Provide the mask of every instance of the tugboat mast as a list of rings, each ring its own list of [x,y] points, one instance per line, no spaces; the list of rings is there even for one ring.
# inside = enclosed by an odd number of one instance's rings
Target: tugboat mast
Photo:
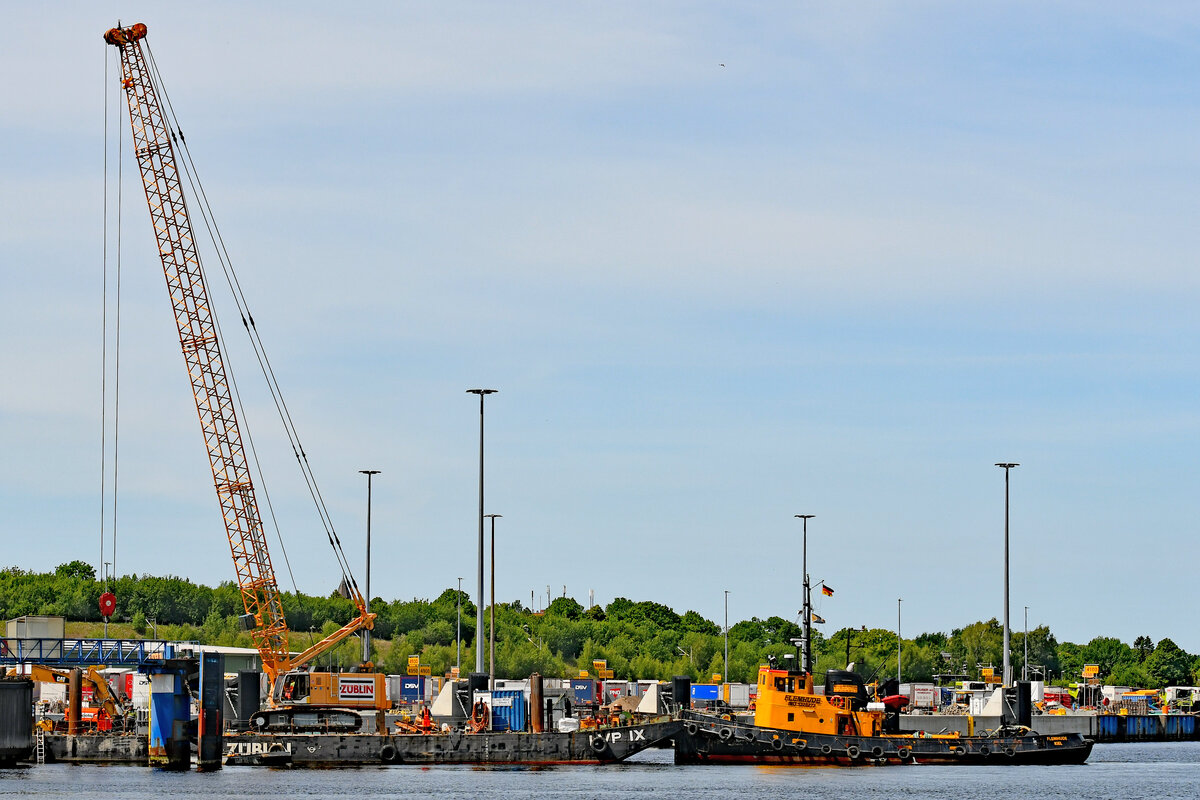
[[[811,641],[811,591],[809,583],[809,575],[807,571],[807,520],[816,516],[809,514],[798,514],[794,517],[801,519],[803,524],[802,545],[802,575],[803,579],[802,588],[803,593],[802,616],[802,656],[801,671],[806,675],[811,675],[813,671]]]

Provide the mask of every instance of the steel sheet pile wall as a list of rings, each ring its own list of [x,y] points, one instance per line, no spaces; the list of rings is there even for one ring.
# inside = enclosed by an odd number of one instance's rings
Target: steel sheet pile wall
[[[33,682],[26,679],[0,679],[0,764],[9,764],[30,758],[33,748],[33,714],[32,710]]]

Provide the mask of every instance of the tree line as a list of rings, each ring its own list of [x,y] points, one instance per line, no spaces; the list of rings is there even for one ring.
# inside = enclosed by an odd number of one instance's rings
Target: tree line
[[[542,613],[523,608],[519,601],[495,605],[497,675],[522,678],[535,671],[547,676],[572,677],[602,658],[619,679],[664,679],[683,674],[703,683],[724,672],[725,637],[717,624],[690,610],[680,614],[660,603],[617,598],[606,606],[586,608],[571,598],[559,597]],[[73,621],[100,622],[99,597],[107,589],[118,597],[117,619],[131,624],[134,634],[231,646],[253,647],[250,637],[236,622],[243,609],[239,589],[230,581],[211,588],[179,577],[125,576],[102,583],[85,561],[62,564],[52,573],[33,573],[12,566],[0,572],[0,611],[6,619],[29,614],[62,615]],[[987,667],[999,671],[1003,660],[1003,630],[993,618],[946,632],[925,633],[898,643],[894,630],[844,628],[828,635],[814,629],[813,646],[818,672],[852,665],[867,678],[895,676],[898,654],[905,681],[932,681],[937,674],[978,680]],[[1131,644],[1101,635],[1084,644],[1057,641],[1047,625],[1029,631],[1027,645],[1023,630],[1011,633],[1011,660],[1016,676],[1027,666],[1031,675],[1062,684],[1078,681],[1085,664],[1098,665],[1102,682],[1147,688],[1200,684],[1200,657],[1185,652],[1167,637],[1156,643],[1141,635]],[[475,662],[476,608],[467,595],[451,588],[432,600],[371,600],[371,610],[377,614],[372,641],[372,659],[388,673],[404,673],[410,656],[416,655],[436,676],[461,663],[467,672]],[[775,616],[741,621],[729,626],[729,681],[753,682],[760,664],[796,655],[797,622]],[[324,597],[285,591],[282,601],[294,648],[300,650],[354,618],[354,605],[336,592]],[[361,643],[351,639],[321,658],[320,664],[347,668],[361,660]],[[487,664],[487,612],[482,643]]]

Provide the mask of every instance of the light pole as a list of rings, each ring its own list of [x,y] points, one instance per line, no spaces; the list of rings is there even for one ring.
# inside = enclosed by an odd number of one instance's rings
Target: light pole
[[[802,574],[803,608],[802,613],[803,621],[803,662],[800,667],[806,675],[811,674],[812,670],[811,647],[811,611],[809,580],[806,563],[807,521],[815,516],[810,514],[795,514],[794,518],[800,518],[803,524],[802,541]]]
[[[358,471],[367,476],[367,486],[368,490],[367,505],[366,550],[366,584],[365,609],[369,614],[371,562],[370,556],[371,548],[371,517],[372,495],[372,479],[374,475],[379,474],[380,470],[367,469]],[[369,662],[370,630],[363,629],[363,655],[362,660],[364,664]]]
[[[724,674],[723,676],[725,684],[730,682],[728,669],[729,665],[729,637],[728,614],[728,602],[730,591],[724,589],[724,635],[725,641],[724,664]]]
[[[1009,590],[1009,473],[1011,469],[1017,467],[1018,463],[999,462],[994,465],[1005,470],[1005,509],[1004,532],[1004,619],[1003,642],[1003,686],[1011,686],[1010,639]]]
[[[898,666],[897,673],[897,678],[898,684],[902,682],[901,673],[901,658],[902,654],[901,631],[901,610],[902,598],[898,598],[898,610],[897,633],[898,638],[897,649]]]
[[[684,650],[681,646],[677,646],[677,650],[680,654],[688,656],[690,665],[694,670],[695,664],[694,659],[693,648],[689,648],[688,650]]]
[[[495,691],[495,519],[503,516],[499,514],[487,514],[486,517],[491,519],[491,559],[490,592],[491,596],[490,605],[489,648],[490,655],[489,660],[489,672],[490,678],[489,691]]]
[[[1028,606],[1024,606],[1024,656],[1022,672],[1022,679],[1028,682]]]
[[[476,640],[476,664],[475,671],[480,674],[483,670],[483,655],[479,640],[479,636],[483,629],[483,603],[484,561],[484,525],[483,521],[484,511],[484,400],[487,394],[497,393],[496,389],[466,389],[467,393],[479,395],[480,405],[479,468],[479,483],[478,494],[479,498],[478,537],[478,594]]]
[[[461,676],[461,595],[462,577],[458,577],[458,592],[456,596],[456,610],[457,616],[456,639],[456,666]]]
[[[847,628],[846,655],[847,670],[849,667],[852,643],[853,629]],[[865,633],[867,630],[866,625],[862,625],[860,632]]]

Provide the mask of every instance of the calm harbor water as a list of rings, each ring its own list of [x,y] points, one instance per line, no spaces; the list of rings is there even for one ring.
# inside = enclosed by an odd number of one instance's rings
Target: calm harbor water
[[[683,797],[693,800],[750,800],[798,797],[835,800],[874,798],[937,798],[977,800],[1024,798],[1116,798],[1120,800],[1162,800],[1166,798],[1194,798],[1200,795],[1200,742],[1111,745],[1097,745],[1088,765],[1071,767],[934,767],[918,766],[850,769],[740,766],[674,767],[669,750],[641,754],[635,762],[611,767],[499,768],[441,767],[402,767],[313,770],[271,770],[256,768],[227,768],[214,774],[172,774],[142,768],[54,765],[0,771],[0,797],[79,798],[158,800],[194,797],[258,800],[267,797],[296,798],[424,798],[450,800],[503,796],[523,800]]]

